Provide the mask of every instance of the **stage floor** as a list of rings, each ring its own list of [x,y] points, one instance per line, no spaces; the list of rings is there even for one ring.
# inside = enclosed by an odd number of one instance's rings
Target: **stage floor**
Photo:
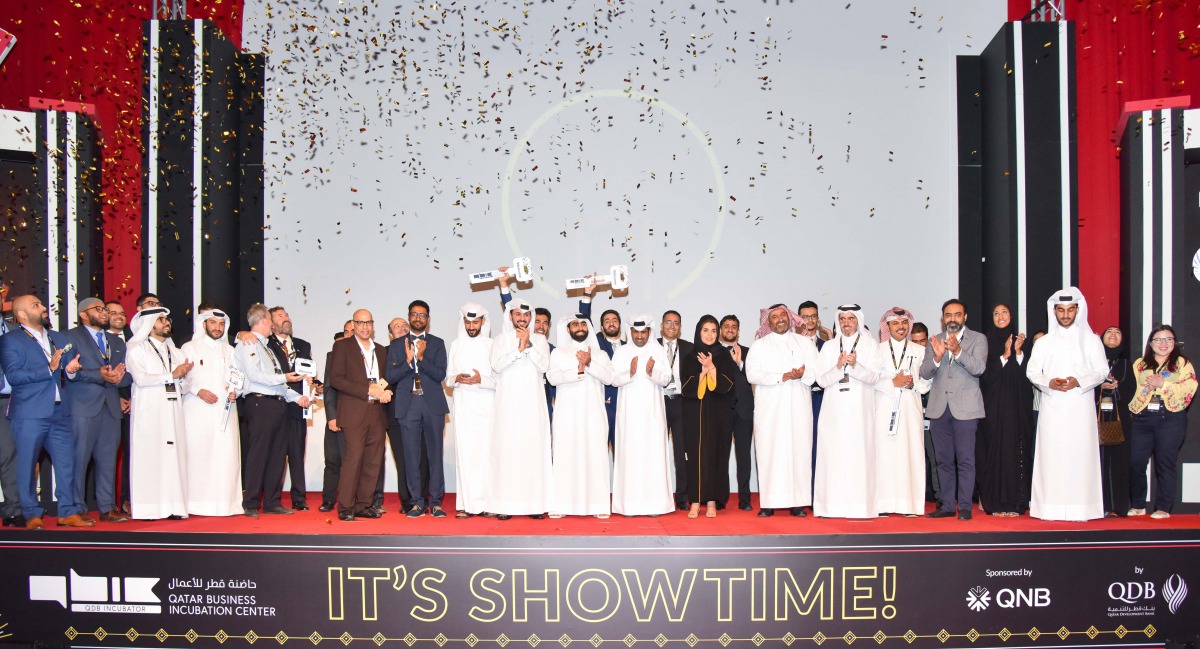
[[[428,516],[410,520],[400,510],[399,500],[394,494],[385,499],[386,514],[381,519],[359,519],[354,522],[339,521],[335,512],[319,513],[320,493],[309,494],[310,510],[288,515],[261,515],[256,520],[242,516],[226,517],[194,516],[184,520],[131,521],[124,523],[99,523],[91,529],[57,528],[54,518],[46,518],[47,529],[86,534],[90,532],[155,532],[204,534],[368,535],[465,536],[696,536],[892,534],[1106,531],[1150,531],[1200,529],[1200,515],[1180,513],[1162,521],[1147,517],[1104,519],[1082,523],[1043,521],[1024,516],[1013,518],[989,516],[976,506],[972,520],[913,518],[893,516],[862,520],[791,517],[785,509],[768,518],[758,518],[757,493],[753,499],[753,511],[736,510],[737,497],[713,519],[705,519],[702,507],[699,519],[689,519],[683,510],[656,517],[626,517],[616,514],[605,520],[588,517],[537,520],[518,515],[507,521],[478,517],[454,519],[454,494],[447,494],[444,505],[449,517],[441,520]],[[3,528],[6,533],[26,533],[12,528]]]

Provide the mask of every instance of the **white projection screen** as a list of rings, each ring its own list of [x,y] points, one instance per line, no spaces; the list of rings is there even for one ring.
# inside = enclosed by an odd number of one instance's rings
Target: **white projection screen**
[[[827,326],[838,303],[861,303],[872,331],[884,309],[903,305],[936,330],[939,305],[957,288],[955,55],[978,55],[1007,18],[1005,1],[944,0],[907,4],[883,0],[696,2],[364,2],[360,0],[246,1],[244,48],[266,54],[266,300],[289,309],[298,336],[312,342],[320,366],[334,334],[358,307],[373,311],[378,338],[386,344],[386,323],[419,297],[431,305],[433,333],[451,339],[459,305],[474,300],[499,313],[496,287],[472,291],[467,275],[529,256],[536,279],[520,293],[557,316],[576,309],[563,281],[618,264],[629,266],[630,288],[617,298],[602,290],[593,308],[659,315],[668,307],[682,312],[686,339],[702,314],[735,314],[742,320],[742,343],[751,344],[762,306],[815,300]],[[309,436],[308,487],[320,488],[321,416]],[[453,425],[447,427],[447,487],[453,491]],[[974,313],[969,324],[981,326],[985,314]]]

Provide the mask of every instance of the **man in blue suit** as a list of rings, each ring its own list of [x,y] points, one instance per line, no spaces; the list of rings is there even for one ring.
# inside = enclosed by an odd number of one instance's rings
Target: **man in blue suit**
[[[394,339],[388,349],[386,380],[394,391],[395,415],[400,424],[405,465],[405,477],[412,502],[406,516],[413,518],[422,516],[427,508],[435,518],[446,518],[446,513],[441,505],[445,490],[443,463],[443,433],[446,416],[449,410],[442,385],[447,369],[447,355],[444,340],[428,333],[429,305],[421,300],[414,300],[408,307],[409,335]],[[428,484],[422,484],[420,469],[423,440],[428,466]]]
[[[21,511],[17,478],[16,444],[13,439],[11,425],[6,416],[11,396],[11,389],[0,368],[0,486],[2,490],[4,502],[0,507],[4,527],[25,527],[27,522]],[[0,319],[0,337],[9,331],[8,323]]]
[[[124,522],[128,520],[119,510],[115,497],[116,457],[121,438],[122,413],[120,388],[130,387],[132,380],[125,368],[125,342],[108,332],[109,316],[103,301],[92,296],[81,301],[78,306],[80,325],[66,332],[66,337],[78,354],[82,368],[77,372],[76,381],[67,394],[72,414],[72,427],[75,439],[75,486],[77,502],[84,502],[85,478],[89,461],[93,461],[95,468],[95,490],[100,522]]]
[[[25,295],[13,299],[14,318],[19,327],[0,338],[0,366],[13,389],[7,416],[11,421],[17,449],[19,496],[27,529],[43,529],[43,510],[38,501],[35,489],[34,466],[43,447],[50,455],[54,464],[55,494],[58,503],[58,526],[91,527],[95,522],[85,514],[83,505],[76,496],[74,473],[75,455],[67,381],[73,381],[81,367],[78,353],[64,335],[48,330],[49,320],[46,307],[37,296]]]

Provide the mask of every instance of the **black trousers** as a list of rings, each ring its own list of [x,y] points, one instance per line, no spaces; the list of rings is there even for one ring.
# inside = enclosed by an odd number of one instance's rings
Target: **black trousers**
[[[395,418],[393,409],[388,405],[388,415],[387,438],[392,450],[393,458],[397,474],[398,493],[402,509],[406,511],[413,506],[413,498],[408,489],[404,447],[400,422]],[[372,506],[379,507],[383,503],[385,471],[381,470]],[[428,465],[423,441],[420,464],[421,476],[421,484],[428,484]]]
[[[306,447],[307,421],[303,419],[296,419],[288,417],[285,424],[286,459],[291,480],[290,497],[293,506],[306,503],[305,453]]]
[[[247,444],[243,474],[244,486],[243,509],[257,509],[260,505],[266,510],[281,506],[282,483],[286,450],[286,403],[281,399],[251,395],[245,398],[247,430]]]
[[[677,506],[686,503],[687,495],[687,488],[686,445],[682,422],[682,398],[678,396],[674,398],[665,398],[665,408],[668,427],[671,437],[674,463],[675,477],[674,495]]]
[[[329,504],[336,503],[338,486],[342,462],[345,451],[345,437],[340,431],[334,432],[326,425],[324,439],[324,466],[322,490],[322,504]]]
[[[750,499],[751,455],[753,424],[753,418],[745,419],[734,413],[731,429],[734,455],[736,462],[736,476],[739,501]],[[723,446],[726,450],[726,457],[723,465],[726,469],[725,483],[727,487],[728,448]],[[725,488],[724,501],[728,501],[729,489]]]

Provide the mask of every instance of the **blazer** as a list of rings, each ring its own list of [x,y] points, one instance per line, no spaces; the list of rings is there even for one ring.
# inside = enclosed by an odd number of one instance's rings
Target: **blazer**
[[[983,334],[969,330],[964,326],[960,340],[961,354],[953,361],[948,361],[948,353],[935,368],[932,347],[927,348],[920,372],[921,379],[932,380],[926,411],[927,418],[934,419],[941,417],[948,407],[952,417],[959,420],[978,419],[985,417],[984,401],[978,382],[986,367],[988,341]],[[937,334],[937,338],[944,341],[946,337],[945,332]]]
[[[126,361],[126,345],[120,338],[104,331],[105,343],[110,357],[105,361],[91,332],[81,325],[67,331],[65,336],[79,353],[82,367],[76,376],[76,382],[68,393],[73,416],[94,417],[104,412],[117,421],[124,416],[120,407],[120,389],[132,385],[132,377],[128,372],[117,385],[109,383],[100,376],[100,368],[104,366],[114,367]]]
[[[355,335],[335,342],[330,353],[330,360],[327,370],[329,386],[338,391],[338,423],[341,428],[349,427],[354,428],[368,424],[370,418],[377,417],[380,425],[385,425],[384,410],[368,402],[369,383],[360,345]],[[377,366],[381,375],[386,367],[387,349],[378,343],[373,343]]]
[[[267,346],[276,356],[281,368],[285,368],[285,373],[292,372],[296,369],[290,361],[280,339],[273,334],[267,338]],[[306,341],[292,336],[291,341],[296,351],[296,358],[312,359],[311,345]],[[299,420],[303,419],[303,410],[297,403],[288,402],[286,410],[289,419]],[[303,381],[291,382],[287,384],[289,389],[302,395],[306,393]]]
[[[51,418],[55,413],[55,387],[58,386],[61,399],[61,414],[70,416],[70,402],[65,367],[78,353],[75,348],[63,355],[58,371],[51,373],[43,348],[18,325],[0,338],[0,361],[6,380],[13,387],[7,415],[10,420]],[[61,349],[70,343],[65,335],[52,330],[47,331],[54,348]]]
[[[408,363],[405,347],[406,338],[399,338],[392,341],[388,348],[386,379],[394,390],[393,404],[396,420],[403,420],[415,399],[423,399],[433,415],[445,415],[450,412],[442,385],[447,371],[447,351],[444,341],[436,336],[426,333],[424,337],[426,344],[424,359],[418,363],[422,380],[423,394],[419,397],[412,393],[416,373]]]
[[[738,343],[738,347],[741,349],[742,367],[737,369],[733,377],[735,400],[733,407],[734,414],[743,421],[753,421],[754,397],[752,387],[746,376],[745,363],[750,350],[745,346]]]
[[[330,368],[332,364],[332,351],[327,353],[325,364],[325,388],[323,392],[323,397],[326,421],[337,419],[337,409],[338,395],[337,390],[333,388],[329,385],[330,377]]]

